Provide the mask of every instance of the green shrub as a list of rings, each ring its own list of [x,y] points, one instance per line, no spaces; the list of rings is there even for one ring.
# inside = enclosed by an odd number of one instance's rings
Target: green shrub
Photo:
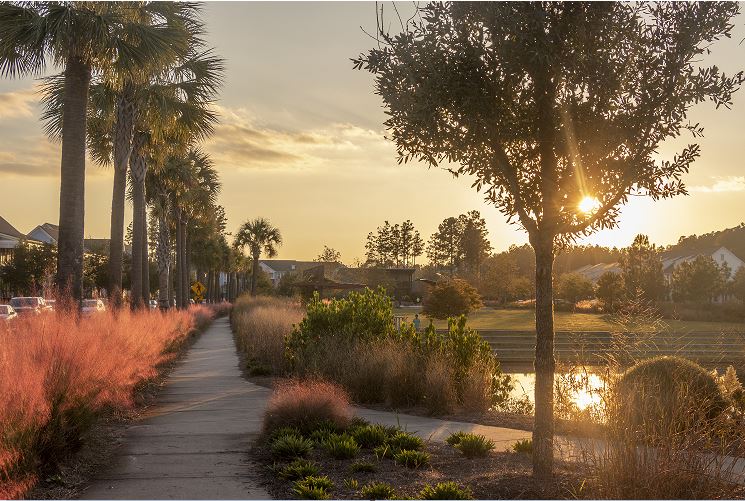
[[[463,431],[459,431],[453,433],[446,438],[446,443],[447,443],[452,446],[456,446],[460,441],[463,436],[467,435],[467,433]]]
[[[495,445],[493,441],[486,438],[485,436],[477,434],[468,433],[463,435],[455,446],[466,458],[481,457],[486,456],[494,447]]]
[[[336,433],[325,428],[321,429],[317,429],[310,433],[308,438],[315,442],[316,444],[321,445]]]
[[[388,437],[386,430],[382,425],[368,425],[367,426],[359,427],[353,430],[351,434],[359,445],[364,448],[373,448],[385,443]]]
[[[374,448],[373,451],[375,455],[378,459],[393,459],[395,452],[394,448],[387,444],[385,444]]]
[[[409,450],[421,450],[423,446],[423,442],[422,439],[407,432],[400,431],[388,438],[387,443],[395,449],[402,450],[404,449]]]
[[[299,480],[294,483],[293,492],[301,499],[330,499],[329,491],[333,490],[334,486],[331,480],[326,476],[308,476],[301,480]]]
[[[617,382],[613,393],[609,418],[620,424],[643,434],[647,439],[656,440],[678,434],[694,428],[704,427],[727,408],[727,402],[715,378],[703,368],[694,362],[678,357],[655,357],[638,363],[626,371]]]
[[[421,491],[418,498],[425,500],[465,500],[474,498],[469,488],[462,488],[454,482],[450,482],[437,483],[434,487],[428,484]]]
[[[304,459],[295,459],[295,460],[281,468],[280,469],[278,474],[280,478],[291,481],[300,480],[306,477],[318,475],[319,471],[317,464],[311,461]]]
[[[359,452],[359,446],[353,438],[345,434],[340,435],[336,434],[332,434],[323,444],[325,450],[330,456],[336,459],[348,459],[356,456]]]
[[[362,487],[360,493],[364,499],[373,500],[381,500],[396,499],[395,489],[391,485],[384,482],[373,482]]]
[[[396,462],[410,468],[416,468],[429,464],[430,455],[426,452],[415,450],[402,450],[393,455]]]
[[[371,462],[363,461],[357,461],[350,465],[350,469],[352,473],[372,473],[377,471],[377,466]]]
[[[423,304],[422,313],[432,318],[442,319],[462,315],[467,315],[471,312],[477,310],[483,306],[483,304],[477,290],[464,280],[455,278],[440,281],[431,288]]]
[[[293,427],[285,426],[286,427],[281,427],[274,430],[268,435],[268,442],[273,443],[277,439],[283,436],[288,435],[302,436],[301,432],[297,428]]]
[[[523,439],[517,441],[513,444],[512,448],[514,452],[521,453],[532,454],[533,450],[532,441],[531,439]]]
[[[357,479],[351,478],[346,478],[348,479],[344,479],[344,486],[350,490],[354,490],[358,489],[359,485],[359,481]]]
[[[273,441],[271,445],[271,452],[273,456],[284,458],[295,458],[308,456],[313,447],[313,442],[299,435],[287,434],[280,436]]]

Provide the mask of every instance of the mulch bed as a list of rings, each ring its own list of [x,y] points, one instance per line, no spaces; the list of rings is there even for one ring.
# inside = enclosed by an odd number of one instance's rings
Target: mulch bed
[[[454,481],[463,487],[469,487],[475,499],[557,499],[574,498],[582,479],[575,467],[564,463],[556,463],[555,481],[546,485],[540,485],[532,477],[531,471],[532,465],[531,456],[526,454],[502,452],[491,452],[484,458],[467,459],[456,449],[443,443],[427,442],[424,449],[431,455],[430,464],[416,469],[411,469],[396,463],[391,459],[378,459],[370,450],[362,450],[355,459],[338,460],[331,458],[318,448],[314,449],[309,458],[318,464],[321,475],[327,475],[336,485],[330,496],[335,499],[361,499],[359,491],[363,486],[374,481],[387,483],[393,486],[398,499],[416,499],[424,485],[448,481]],[[274,499],[292,499],[298,496],[292,492],[293,482],[280,479],[271,468],[274,462],[266,447],[256,443],[251,452],[257,464],[262,465],[261,472],[263,483]],[[356,461],[366,461],[377,465],[377,471],[368,473],[352,473],[349,466]],[[359,486],[355,489],[349,485],[349,480],[356,480]],[[284,465],[287,461],[276,463]]]

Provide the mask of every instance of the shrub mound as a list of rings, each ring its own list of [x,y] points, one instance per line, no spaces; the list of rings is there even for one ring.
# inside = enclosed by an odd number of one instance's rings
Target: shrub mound
[[[719,416],[727,408],[727,402],[715,378],[701,366],[689,360],[678,357],[655,357],[638,363],[626,371],[618,380],[613,392],[609,418],[640,432],[649,440],[662,440],[666,437],[702,426]]]
[[[375,500],[381,500],[396,499],[395,489],[391,485],[384,482],[374,482],[364,486],[360,491],[360,493],[364,499]]]
[[[472,494],[469,488],[462,488],[454,482],[450,481],[451,482],[443,482],[439,483],[434,486],[428,485],[425,486],[420,493],[420,499],[427,500],[463,500],[472,499]]]
[[[293,427],[303,434],[309,433],[317,429],[320,423],[338,429],[342,429],[349,425],[351,414],[348,394],[339,386],[329,382],[317,379],[310,380],[292,380],[278,386],[273,393],[267,405],[264,417],[264,432],[267,436],[273,431],[282,427]]]
[[[486,456],[495,446],[494,442],[482,435],[469,433],[463,435],[455,446],[465,457],[470,458]]]

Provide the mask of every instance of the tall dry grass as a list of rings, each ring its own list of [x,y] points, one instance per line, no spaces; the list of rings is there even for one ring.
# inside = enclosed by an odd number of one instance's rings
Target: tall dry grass
[[[39,476],[50,471],[77,449],[84,434],[102,412],[108,409],[125,409],[132,406],[136,386],[158,375],[158,368],[173,358],[191,334],[209,324],[215,312],[205,306],[195,306],[186,311],[144,311],[135,313],[125,310],[98,314],[78,320],[71,314],[52,313],[0,323],[0,499],[19,498],[34,485]]]
[[[254,297],[243,296],[236,301],[231,316],[231,321],[238,349],[246,354],[250,371],[255,374],[283,374],[289,371],[290,367],[285,352],[285,339],[293,329],[293,325],[300,323],[305,313],[299,302],[290,299],[261,296]]]

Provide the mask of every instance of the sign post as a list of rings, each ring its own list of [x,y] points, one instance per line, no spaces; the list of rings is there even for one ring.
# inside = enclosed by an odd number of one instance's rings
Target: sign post
[[[191,289],[195,303],[200,303],[204,301],[204,297],[203,295],[206,290],[206,287],[200,281],[196,281],[191,285]]]

